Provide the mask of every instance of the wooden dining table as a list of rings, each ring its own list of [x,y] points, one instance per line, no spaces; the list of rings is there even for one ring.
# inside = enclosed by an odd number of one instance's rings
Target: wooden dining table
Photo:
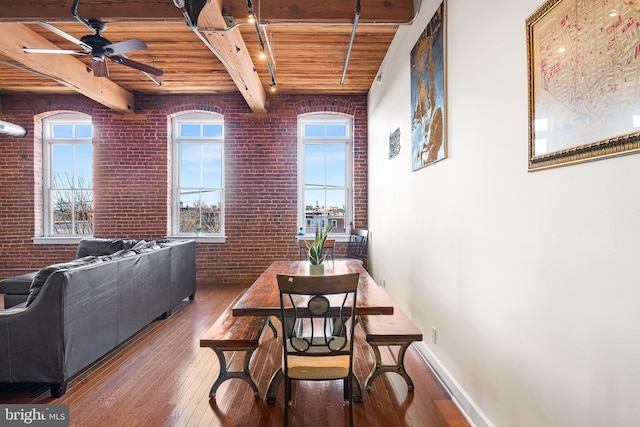
[[[304,276],[310,275],[309,261],[275,261],[265,270],[237,302],[232,309],[233,316],[271,316],[280,317],[280,302],[277,275],[282,274]],[[359,272],[358,291],[356,305],[356,315],[391,315],[395,312],[393,302],[385,290],[377,285],[359,261],[344,259],[345,260],[325,261],[324,275],[338,275]],[[275,402],[278,389],[284,377],[280,367],[271,377],[265,398],[266,402]],[[362,399],[361,388],[356,378],[354,382],[354,397],[357,401]]]

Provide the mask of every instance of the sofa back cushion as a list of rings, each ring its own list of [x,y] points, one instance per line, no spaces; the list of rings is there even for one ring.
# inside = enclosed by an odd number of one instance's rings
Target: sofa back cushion
[[[31,283],[27,300],[26,306],[29,306],[33,302],[40,292],[44,284],[50,275],[57,271],[95,263],[103,261],[99,258],[94,256],[88,256],[63,263],[51,265],[40,270],[36,274]]]
[[[87,256],[92,256],[109,255],[123,249],[123,239],[93,238],[91,239],[84,239],[79,242],[76,253],[76,259],[83,258]]]

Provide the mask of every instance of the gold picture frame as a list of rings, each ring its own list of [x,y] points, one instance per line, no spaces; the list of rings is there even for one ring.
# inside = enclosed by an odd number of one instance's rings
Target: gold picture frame
[[[528,171],[544,169],[633,153],[640,151],[640,0],[610,0],[606,2],[586,2],[578,0],[548,0],[526,20],[527,44],[529,119],[528,126],[529,141],[528,154]]]

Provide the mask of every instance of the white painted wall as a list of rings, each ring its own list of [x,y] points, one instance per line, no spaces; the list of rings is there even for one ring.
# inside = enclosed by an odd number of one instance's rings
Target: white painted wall
[[[441,1],[425,0],[415,24],[400,29],[381,68],[381,84],[373,83],[369,95],[369,214],[371,273],[376,280],[384,279],[388,292],[422,329],[426,340],[421,348],[476,424],[505,427],[578,426],[632,426],[640,420],[640,257],[640,154],[531,173],[527,172],[527,123],[526,18],[542,4],[542,0],[448,0],[448,159],[413,173],[410,160],[410,50]],[[399,126],[401,130],[401,152],[395,159],[388,159],[389,135]],[[438,343],[431,343],[431,326],[437,326]]]

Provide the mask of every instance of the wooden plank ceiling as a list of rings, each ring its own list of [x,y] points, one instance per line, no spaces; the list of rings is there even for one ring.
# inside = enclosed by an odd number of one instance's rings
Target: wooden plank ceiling
[[[329,0],[314,2],[295,0],[185,0],[183,9],[180,0],[38,0],[3,0],[0,4],[0,93],[55,94],[81,93],[121,113],[133,112],[136,94],[215,94],[241,92],[253,112],[265,111],[267,98],[274,81],[278,94],[366,94],[375,76],[399,25],[409,24],[414,18],[421,0],[393,0],[362,0],[351,52],[343,84],[341,80],[356,18],[357,1]],[[132,39],[142,40],[149,49],[128,53],[130,59],[162,69],[164,74],[156,79],[159,85],[136,69],[108,61],[109,77],[95,77],[91,71],[91,56],[75,55],[23,53],[23,47],[83,50],[75,44],[39,24],[44,21],[77,39],[92,32],[71,15],[73,5],[83,19],[98,18],[108,24],[102,35],[114,43]],[[261,49],[255,25],[248,21],[251,6],[261,24],[257,27],[272,68],[259,57]]]

